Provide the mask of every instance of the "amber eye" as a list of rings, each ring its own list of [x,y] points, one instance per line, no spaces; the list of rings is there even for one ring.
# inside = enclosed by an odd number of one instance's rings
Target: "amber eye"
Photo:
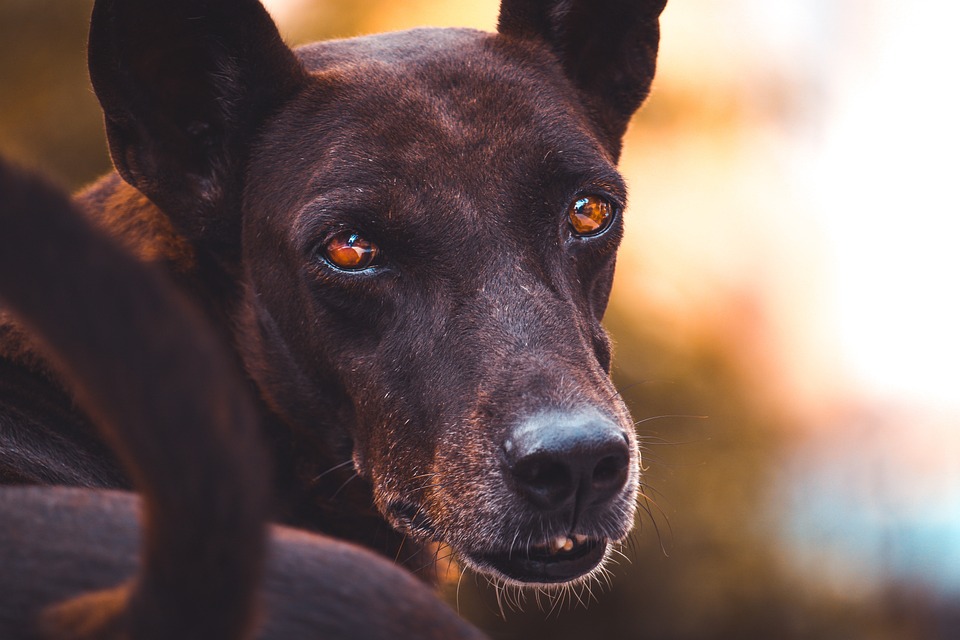
[[[324,247],[324,255],[327,261],[337,268],[348,271],[358,271],[366,269],[374,265],[379,254],[378,246],[355,233],[351,231],[343,231],[332,237]]]
[[[590,236],[599,234],[609,226],[614,217],[614,207],[609,201],[598,196],[588,195],[577,199],[571,205],[568,211],[569,221],[575,235],[580,236]]]

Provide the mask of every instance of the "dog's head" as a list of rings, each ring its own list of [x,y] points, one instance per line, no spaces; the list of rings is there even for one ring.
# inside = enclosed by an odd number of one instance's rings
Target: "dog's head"
[[[104,108],[113,159],[121,175],[162,208],[185,237],[242,281],[244,292],[238,341],[249,370],[271,407],[296,431],[348,442],[356,469],[372,486],[378,510],[396,528],[415,537],[449,544],[469,566],[516,583],[565,583],[590,573],[632,526],[639,476],[639,455],[631,420],[609,379],[610,345],[600,323],[609,295],[626,196],[615,166],[627,121],[646,95],[654,72],[662,0],[503,0],[497,35],[467,30],[419,30],[287,49],[256,0],[193,1],[99,0],[94,14],[90,54],[92,79]]]

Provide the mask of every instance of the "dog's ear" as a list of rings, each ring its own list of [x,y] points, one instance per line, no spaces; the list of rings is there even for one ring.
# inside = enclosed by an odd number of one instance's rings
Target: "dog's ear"
[[[505,36],[522,39],[537,39],[546,43],[559,58],[567,75],[577,88],[603,142],[616,159],[619,155],[621,140],[630,118],[646,97],[654,75],[659,39],[659,17],[667,0],[502,0],[497,30]]]
[[[121,176],[151,199],[169,215],[178,229],[192,240],[215,244],[238,242],[239,217],[236,213],[242,169],[250,142],[264,118],[296,90],[307,76],[290,49],[283,43],[272,20],[258,0],[97,0],[92,14],[88,58],[92,83],[102,106],[112,159]]]

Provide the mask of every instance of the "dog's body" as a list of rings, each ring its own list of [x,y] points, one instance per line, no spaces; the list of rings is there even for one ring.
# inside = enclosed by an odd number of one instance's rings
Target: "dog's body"
[[[158,273],[125,254],[89,226],[54,190],[0,164],[0,293],[43,340],[59,371],[72,381],[71,390],[86,413],[94,416],[143,497],[124,492],[60,487],[0,487],[0,638],[155,638],[159,639],[270,638],[480,638],[480,634],[463,623],[415,577],[360,547],[299,531],[273,526],[266,538],[268,479],[255,410],[225,351],[210,329]]]
[[[161,264],[234,349],[235,367],[249,378],[259,403],[255,410],[272,447],[284,521],[360,543],[390,555],[428,541],[447,543],[468,566],[518,584],[564,584],[590,574],[632,525],[640,459],[629,415],[609,381],[610,347],[600,323],[610,288],[626,193],[614,166],[628,120],[647,93],[654,69],[662,1],[503,0],[498,35],[464,30],[421,30],[286,49],[258,1],[98,0],[91,25],[90,66],[118,172],[82,193],[77,204],[144,261]],[[125,471],[28,333],[9,320],[0,326],[0,477],[9,483],[129,488]],[[208,381],[188,371],[186,378],[201,389]]]

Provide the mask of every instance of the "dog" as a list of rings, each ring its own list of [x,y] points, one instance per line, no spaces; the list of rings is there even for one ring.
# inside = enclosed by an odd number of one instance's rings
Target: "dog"
[[[645,98],[654,77],[662,0],[503,0],[496,34],[460,29],[424,29],[309,45],[292,51],[283,43],[267,13],[256,0],[97,0],[91,21],[89,63],[116,171],[76,196],[76,206],[141,260],[164,270],[231,348],[233,370],[249,382],[260,428],[269,445],[280,522],[361,545],[417,568],[423,559],[412,552],[438,542],[449,546],[463,565],[507,584],[554,586],[589,580],[632,527],[639,481],[639,451],[629,414],[609,380],[611,345],[600,323],[610,290],[627,194],[615,166],[629,119]],[[130,489],[139,469],[126,469],[76,401],[67,378],[53,368],[29,331],[9,318],[0,327],[0,477],[9,484],[58,484],[94,489]],[[204,388],[210,380],[191,373],[189,383]],[[194,454],[207,456],[213,441]]]
[[[156,269],[133,258],[98,232],[53,188],[0,162],[0,295],[45,343],[45,353],[123,463],[143,499],[127,492],[63,487],[0,487],[0,638],[165,638],[482,638],[481,634],[461,620],[421,581],[384,559],[353,545],[283,527],[268,528],[268,469],[255,408],[233,362],[210,327]]]

